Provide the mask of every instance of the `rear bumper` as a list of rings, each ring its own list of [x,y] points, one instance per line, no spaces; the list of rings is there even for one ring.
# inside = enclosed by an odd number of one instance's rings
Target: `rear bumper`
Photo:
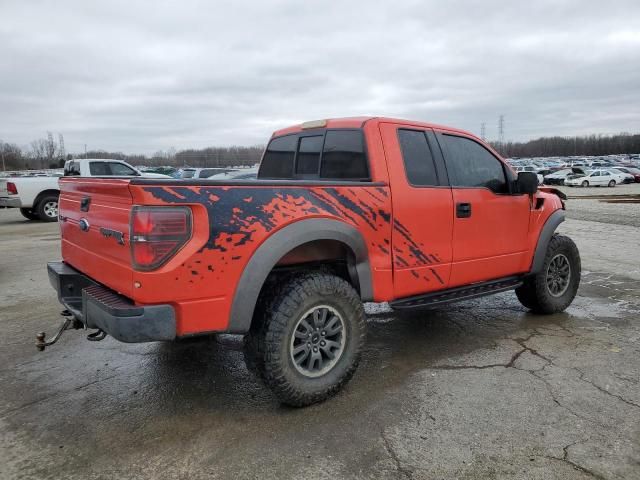
[[[13,208],[21,208],[22,206],[21,200],[18,198],[4,197],[0,197],[0,207]]]
[[[120,341],[130,343],[173,340],[176,336],[176,322],[174,308],[170,305],[158,305],[138,306],[126,298],[99,284],[63,262],[50,262],[47,266],[50,283],[57,292],[59,301],[79,320],[89,328],[98,328]]]

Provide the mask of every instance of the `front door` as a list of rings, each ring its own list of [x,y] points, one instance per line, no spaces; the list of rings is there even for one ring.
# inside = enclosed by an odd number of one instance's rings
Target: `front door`
[[[381,123],[380,128],[386,155],[389,175],[392,188],[393,224],[391,241],[389,247],[393,257],[394,293],[396,299],[445,288],[448,284],[452,257],[453,204],[451,190],[447,181],[443,158],[432,130],[424,128],[387,123]]]
[[[507,174],[507,166],[483,145],[470,137],[441,132],[436,135],[443,150],[449,179],[451,184],[454,208],[453,244],[453,256],[449,286],[453,287],[512,275],[526,270],[525,260],[531,207],[529,195],[511,193],[511,176]]]

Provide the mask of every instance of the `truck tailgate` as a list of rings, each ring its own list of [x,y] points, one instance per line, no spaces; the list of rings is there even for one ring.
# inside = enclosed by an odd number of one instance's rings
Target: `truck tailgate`
[[[93,279],[122,294],[131,297],[132,283],[131,255],[129,245],[129,219],[132,202],[128,179],[116,179],[67,177],[60,180],[61,192],[59,202],[59,210],[62,241],[62,257],[65,262]]]

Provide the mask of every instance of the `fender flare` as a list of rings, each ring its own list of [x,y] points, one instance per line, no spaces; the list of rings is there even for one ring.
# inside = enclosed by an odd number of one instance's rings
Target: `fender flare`
[[[242,272],[234,293],[227,332],[232,333],[246,333],[250,327],[259,294],[269,274],[280,259],[294,248],[309,242],[319,240],[335,240],[344,243],[353,251],[355,258],[355,272],[359,285],[362,301],[369,301],[373,299],[373,293],[371,271],[366,245],[361,233],[354,227],[339,220],[317,219],[299,220],[279,230],[264,241],[253,254]]]
[[[552,213],[543,226],[539,236],[534,255],[530,274],[534,275],[540,272],[543,267],[548,245],[559,224],[565,221],[565,212],[562,210],[557,210]]]

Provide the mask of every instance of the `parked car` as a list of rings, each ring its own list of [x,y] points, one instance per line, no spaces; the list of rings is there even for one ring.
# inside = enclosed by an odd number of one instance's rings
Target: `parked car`
[[[610,170],[598,169],[596,170],[588,171],[587,173],[576,175],[575,177],[565,180],[565,185],[570,186],[580,186],[584,187],[593,186],[604,186],[613,187],[624,182],[625,174],[611,172]]]
[[[573,241],[554,232],[565,216],[561,191],[539,186],[531,171],[516,175],[490,146],[468,132],[419,122],[377,117],[314,121],[275,132],[265,151],[255,182],[163,180],[135,177],[102,181],[90,178],[66,177],[61,179],[62,261],[48,263],[49,278],[69,316],[62,325],[93,328],[92,341],[110,335],[123,342],[165,341],[217,332],[244,334],[245,361],[284,404],[303,406],[324,400],[338,392],[354,374],[364,347],[366,323],[362,302],[388,302],[397,310],[417,309],[514,289],[521,304],[536,313],[549,314],[563,311],[575,297],[580,279],[580,256]],[[36,344],[42,350],[50,344],[41,333]]]
[[[224,173],[222,173],[209,177],[213,180],[252,180],[257,179],[258,171],[258,166],[249,168],[234,170]]]
[[[142,167],[134,167],[138,170],[144,175],[150,173],[154,173],[166,175],[172,178],[178,178],[178,171],[176,168],[167,166],[157,166],[155,167],[146,166]]]
[[[568,169],[562,169],[544,176],[544,184],[549,185],[564,185],[566,179],[570,175],[574,173],[569,167]]]
[[[626,174],[632,177],[632,181],[628,182],[630,183],[637,182],[635,183],[640,183],[640,169],[635,168],[631,167],[622,167],[618,166],[613,170],[616,170]]]
[[[74,159],[65,161],[64,172],[64,176],[99,177],[122,176],[129,176],[133,177],[138,176],[149,178],[173,178],[169,175],[150,172],[144,172],[137,169],[126,162],[121,160],[109,159]]]
[[[58,184],[59,176],[32,176],[28,177],[10,177],[0,179],[0,206],[7,208],[19,208],[22,215],[29,220],[57,221],[58,217],[58,204],[59,188]]]
[[[181,170],[179,178],[185,179],[194,178],[209,178],[215,175],[222,174],[229,172],[234,170],[231,168],[216,167],[208,168],[192,168],[188,167]]]
[[[539,169],[538,167],[530,166],[518,166],[514,168],[514,169],[516,173],[525,172],[531,172],[535,174],[536,174],[538,181],[539,184],[543,184],[544,180],[544,178],[542,174],[536,173]]]

